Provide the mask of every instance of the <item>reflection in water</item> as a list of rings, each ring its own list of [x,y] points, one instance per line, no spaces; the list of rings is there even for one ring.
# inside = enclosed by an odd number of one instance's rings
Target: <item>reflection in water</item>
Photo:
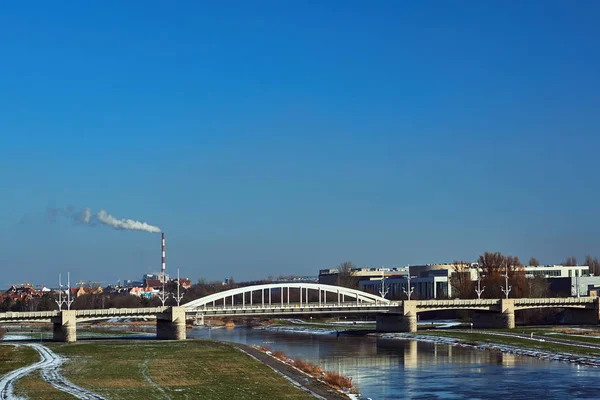
[[[516,363],[516,356],[513,354],[507,353],[503,353],[501,354],[502,358],[502,365],[505,367],[514,367]]]
[[[417,341],[408,341],[404,349],[404,369],[412,369],[418,367],[418,360]]]
[[[256,344],[282,351],[292,358],[298,357],[322,365],[325,370],[333,370],[351,377],[360,390],[363,396],[375,399],[525,399],[563,399],[567,398],[596,399],[600,397],[600,369],[539,360],[535,358],[452,346],[448,344],[420,342],[408,340],[376,339],[372,337],[339,337],[274,332],[238,328],[231,330],[193,330],[187,337],[199,337],[248,344]]]

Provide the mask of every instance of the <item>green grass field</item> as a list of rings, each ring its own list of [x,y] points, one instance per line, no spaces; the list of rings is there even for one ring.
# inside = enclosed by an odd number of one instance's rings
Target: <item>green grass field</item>
[[[70,359],[63,366],[63,375],[74,383],[111,399],[163,399],[168,397],[174,399],[285,399],[296,400],[313,398],[266,366],[229,345],[216,342],[194,340],[180,341],[125,340],[66,343],[45,343],[50,349]],[[42,380],[38,372],[32,374],[16,382],[16,394],[31,398],[64,399],[72,397],[56,390]],[[34,350],[23,346],[16,347],[7,345],[0,347],[0,357],[8,362],[0,363],[5,372],[39,360]]]
[[[25,346],[13,346],[15,345],[2,344],[0,347],[0,376],[8,372],[39,361],[38,353],[32,348]]]
[[[32,399],[66,400],[72,400],[74,396],[63,392],[53,387],[41,379],[40,372],[36,371],[18,380],[15,386],[15,394],[20,397],[24,397]]]

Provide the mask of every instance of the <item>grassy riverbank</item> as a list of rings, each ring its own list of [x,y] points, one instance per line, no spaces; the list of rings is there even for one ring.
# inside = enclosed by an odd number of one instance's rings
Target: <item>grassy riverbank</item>
[[[0,375],[36,362],[39,360],[38,353],[33,349],[24,346],[0,345]]]
[[[26,398],[35,399],[67,400],[72,400],[74,397],[55,388],[43,380],[39,371],[36,371],[18,380],[15,386],[15,395]]]
[[[308,399],[312,398],[268,367],[229,345],[216,342],[193,340],[178,342],[164,342],[149,340],[117,340],[113,341],[77,342],[72,344],[60,343],[45,343],[55,352],[69,358],[62,368],[64,376],[76,384],[112,399],[159,399],[166,398],[179,399],[190,398],[221,399]],[[33,374],[17,383],[16,393],[31,398],[44,398],[61,399],[70,397],[54,390],[42,380],[39,374]],[[27,364],[24,360],[19,360],[22,365]],[[10,349],[14,346],[0,346]],[[23,357],[30,356],[28,351]]]

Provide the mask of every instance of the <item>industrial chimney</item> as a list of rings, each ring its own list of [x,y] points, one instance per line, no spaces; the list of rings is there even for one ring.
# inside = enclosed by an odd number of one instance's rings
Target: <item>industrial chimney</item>
[[[163,281],[165,280],[166,268],[165,246],[165,233],[162,233],[162,269]]]

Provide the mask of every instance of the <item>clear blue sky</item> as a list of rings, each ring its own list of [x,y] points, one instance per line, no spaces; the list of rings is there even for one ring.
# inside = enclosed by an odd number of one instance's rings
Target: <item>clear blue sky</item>
[[[348,259],[358,265],[391,266],[475,258],[485,251],[496,251],[556,264],[568,256],[600,255],[599,171],[600,137],[600,4],[596,1],[461,2],[347,1],[168,3],[166,2],[49,2],[3,5],[0,11],[0,235],[3,285],[25,280],[51,285],[59,272],[71,271],[73,279],[115,281],[160,269],[160,234],[114,230],[104,226],[81,226],[65,219],[49,222],[45,210],[72,205],[156,224],[167,233],[167,265],[171,274],[178,265],[186,277],[216,279],[232,275],[236,280],[257,279],[273,274],[315,274]]]

